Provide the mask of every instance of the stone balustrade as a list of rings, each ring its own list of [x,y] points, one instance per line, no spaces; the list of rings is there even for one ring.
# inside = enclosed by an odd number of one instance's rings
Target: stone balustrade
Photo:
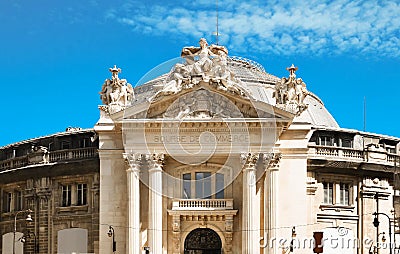
[[[173,200],[172,206],[172,210],[198,210],[196,211],[203,210],[209,211],[212,210],[232,210],[233,208],[233,199],[180,199],[176,200]]]
[[[61,161],[78,160],[80,159],[93,158],[98,156],[97,147],[89,147],[87,148],[69,149],[49,152],[49,153],[44,155],[42,160],[35,160],[37,161],[30,160],[29,154],[27,155],[0,161],[0,172],[3,171],[23,167],[29,165],[52,163]]]
[[[365,150],[359,150],[351,148],[339,147],[321,146],[313,145],[309,145],[309,158],[314,159],[320,159],[322,158],[330,160],[347,160],[355,162],[372,162],[386,164],[390,165],[394,165],[396,160],[398,166],[400,163],[400,155],[390,154],[385,151]]]

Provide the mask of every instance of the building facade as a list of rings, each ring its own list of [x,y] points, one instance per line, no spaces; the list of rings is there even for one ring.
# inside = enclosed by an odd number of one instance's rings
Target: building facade
[[[84,130],[77,128],[68,128],[65,132],[15,143],[1,148],[0,176],[1,204],[0,230],[2,237],[0,248],[3,254],[10,253],[91,253],[98,252],[99,226],[99,163],[97,151],[98,141],[94,139],[96,135],[93,130]],[[32,219],[31,223],[25,220],[29,214]]]
[[[210,45],[202,38],[198,47],[183,47],[181,54],[182,60],[171,67],[171,71],[133,88],[125,79],[119,78],[120,68],[110,68],[111,78],[105,81],[100,92],[103,105],[99,106],[100,117],[93,130],[73,130],[41,138],[24,141],[1,148],[0,183],[2,197],[0,226],[2,237],[1,253],[12,253],[12,244],[17,253],[37,253],[179,253],[189,254],[212,253],[302,253],[313,253],[316,239],[323,238],[323,253],[357,254],[376,253],[395,253],[397,230],[397,166],[399,162],[400,138],[340,128],[318,97],[307,89],[305,82],[296,76],[297,66],[289,66],[287,77],[279,78],[266,72],[262,66],[248,59],[228,56],[228,51],[224,46]],[[24,218],[30,214],[34,222],[26,224]]]
[[[383,246],[381,238],[384,232],[388,243],[394,244],[395,235],[393,207],[394,185],[400,138],[385,136],[340,128],[316,95],[308,91],[302,79],[296,77],[297,66],[288,67],[288,77],[278,78],[269,74],[258,64],[246,59],[227,56],[228,52],[224,46],[210,45],[202,38],[199,47],[184,47],[181,53],[182,61],[174,65],[170,72],[134,88],[134,92],[125,93],[120,87],[129,86],[126,81],[120,81],[117,68],[110,69],[112,77],[103,84],[102,94],[104,105],[100,107],[101,116],[95,128],[99,136],[100,176],[100,231],[105,231],[108,224],[118,227],[119,250],[125,253],[139,253],[145,249],[153,253],[312,253],[314,233],[322,232],[325,240],[324,253],[389,253],[391,248]],[[110,243],[103,234],[100,238],[100,250],[110,250]],[[132,100],[117,100],[114,92],[130,97]],[[376,216],[380,223],[378,228],[372,225]]]

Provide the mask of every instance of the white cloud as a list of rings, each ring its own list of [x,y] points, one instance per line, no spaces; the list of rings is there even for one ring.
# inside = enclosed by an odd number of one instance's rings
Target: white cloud
[[[251,1],[244,3],[239,3],[235,1],[219,0],[219,21],[220,43],[225,45],[237,52],[260,51],[287,55],[294,54],[330,54],[334,52],[338,54],[357,54],[400,57],[400,47],[399,43],[400,29],[400,3],[395,0],[380,1],[368,0],[339,0],[335,1],[311,0],[306,3],[300,0],[282,1]],[[108,13],[107,17],[129,26],[135,30],[158,35],[168,35],[173,34],[189,37],[196,39],[200,36],[205,36],[210,40],[214,40],[211,35],[216,29],[215,4],[211,1],[202,0],[184,2],[177,4],[160,2],[160,4],[146,5],[141,2],[128,2],[118,10]]]

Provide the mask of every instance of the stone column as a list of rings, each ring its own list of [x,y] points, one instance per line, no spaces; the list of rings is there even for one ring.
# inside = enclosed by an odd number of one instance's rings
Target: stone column
[[[256,184],[256,164],[259,157],[259,153],[249,153],[247,154],[242,154],[241,158],[243,166],[243,209],[242,218],[242,253],[251,254],[255,254],[259,253],[259,237],[257,237],[259,234],[259,224],[260,220],[255,216],[257,207]]]
[[[162,220],[162,213],[163,209],[162,204],[162,170],[164,159],[164,154],[160,153],[156,154],[146,155],[149,163],[149,229],[148,242],[149,240],[150,253],[155,254],[162,254],[162,232],[163,227]]]
[[[140,181],[139,177],[142,157],[142,154],[124,154],[124,158],[128,164],[127,175],[128,202],[128,221],[127,252],[128,254],[140,253],[141,250],[140,239]]]
[[[277,192],[278,188],[277,183],[278,179],[277,178],[277,173],[279,168],[279,164],[281,157],[281,153],[275,154],[264,154],[264,167],[266,167],[266,174],[265,187],[267,194],[265,199],[266,203],[264,208],[268,210],[267,214],[268,214],[266,226],[265,228],[268,229],[268,233],[267,238],[264,243],[268,246],[265,250],[265,253],[272,253],[270,254],[278,253],[279,246],[274,245],[270,246],[272,239],[276,238],[276,227],[277,223],[276,221],[277,213],[276,215],[277,207]]]

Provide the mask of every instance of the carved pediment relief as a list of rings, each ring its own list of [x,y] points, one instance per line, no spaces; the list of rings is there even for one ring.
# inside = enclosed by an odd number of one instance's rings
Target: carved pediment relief
[[[209,119],[248,118],[272,118],[279,119],[283,118],[287,119],[291,117],[287,115],[280,115],[275,112],[273,106],[263,103],[262,106],[256,105],[250,100],[239,99],[234,96],[228,96],[215,90],[209,90],[202,87],[192,91],[188,91],[182,94],[173,96],[169,96],[155,102],[149,103],[143,106],[141,110],[134,112],[129,109],[127,109],[124,119]]]
[[[233,102],[226,97],[214,92],[204,89],[200,89],[187,93],[177,98],[163,110],[158,111],[156,106],[150,110],[149,118],[174,118],[178,119],[191,118],[203,119],[218,118],[234,118],[253,117],[255,112],[245,112]]]

